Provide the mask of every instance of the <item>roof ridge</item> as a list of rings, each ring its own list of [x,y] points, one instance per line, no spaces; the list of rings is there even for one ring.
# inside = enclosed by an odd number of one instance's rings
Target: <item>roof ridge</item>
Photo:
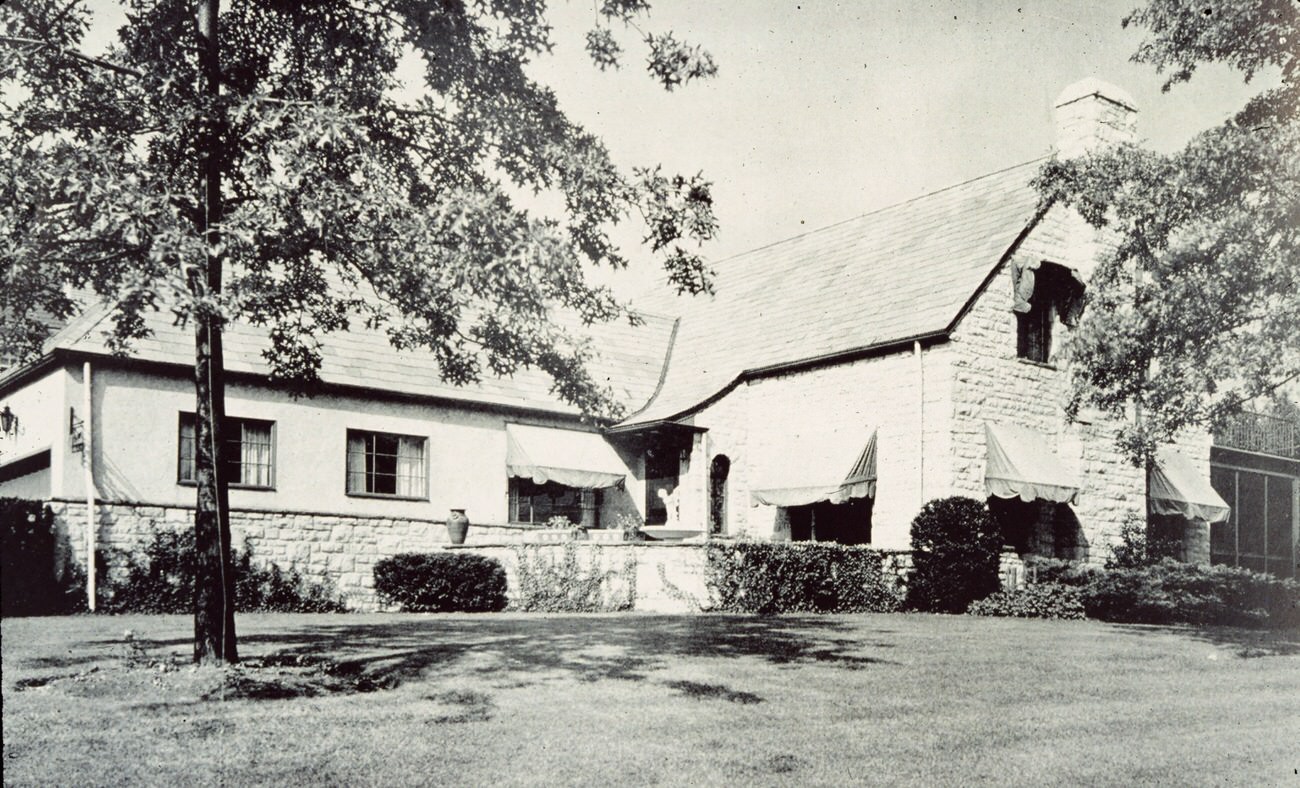
[[[894,203],[884,206],[829,224],[814,228],[737,253],[713,262],[714,265],[720,264],[786,243],[819,233],[897,208],[992,177],[1051,158],[1051,153],[980,175]]]

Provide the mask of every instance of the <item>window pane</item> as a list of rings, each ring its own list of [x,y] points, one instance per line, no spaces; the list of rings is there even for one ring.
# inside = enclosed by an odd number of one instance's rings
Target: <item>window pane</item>
[[[1211,467],[1211,485],[1232,509],[1227,521],[1211,524],[1211,541],[1212,563],[1236,564],[1236,521],[1238,505],[1235,499],[1236,475],[1234,471],[1217,467]]]
[[[1265,477],[1258,473],[1238,472],[1238,504],[1239,508],[1238,525],[1238,542],[1239,552],[1244,555],[1263,555],[1265,543]]]
[[[364,436],[358,433],[349,432],[347,439],[347,472],[346,493],[366,493],[366,444]]]
[[[516,478],[512,477],[510,481],[512,503],[512,518],[514,522],[543,525],[552,517],[562,516],[575,525],[582,521],[581,490],[549,482],[543,485],[538,485],[528,479]]]
[[[424,461],[426,439],[421,437],[351,431],[348,431],[347,477],[346,492],[413,497],[427,497],[427,477]]]
[[[1294,571],[1292,549],[1292,480],[1283,478],[1270,476],[1267,480],[1267,512],[1266,527],[1268,566],[1269,571],[1279,576],[1290,577]]]

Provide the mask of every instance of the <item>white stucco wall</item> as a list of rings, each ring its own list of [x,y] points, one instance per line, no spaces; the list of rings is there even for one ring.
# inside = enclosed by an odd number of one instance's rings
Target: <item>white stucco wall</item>
[[[429,403],[389,401],[330,395],[295,400],[269,387],[238,383],[227,386],[226,409],[229,416],[274,421],[275,490],[230,489],[231,509],[442,520],[451,508],[464,508],[472,522],[501,524],[509,518],[505,425],[507,421],[568,428],[579,426],[569,421],[531,414],[512,414]],[[177,482],[178,428],[179,413],[194,411],[194,389],[188,378],[128,370],[104,364],[93,368],[95,482],[100,500],[166,506],[193,505],[195,488]],[[349,428],[425,436],[429,499],[417,501],[350,496],[345,493],[346,433]],[[79,465],[75,474],[66,474],[59,496],[79,501],[85,494]],[[629,506],[627,493],[613,489],[605,495],[607,509],[616,512]],[[72,369],[73,389],[80,390],[80,368]]]
[[[66,394],[69,386],[69,374],[64,368],[57,368],[0,398],[0,411],[7,406],[18,419],[17,434],[0,435],[0,465],[42,449],[50,449],[50,467],[45,473],[44,489],[51,490],[50,494],[58,494],[63,485],[65,465],[71,465],[75,472],[80,473],[79,455],[73,455],[73,462],[68,464],[68,402]],[[23,478],[0,484],[0,496],[26,497],[34,480]]]

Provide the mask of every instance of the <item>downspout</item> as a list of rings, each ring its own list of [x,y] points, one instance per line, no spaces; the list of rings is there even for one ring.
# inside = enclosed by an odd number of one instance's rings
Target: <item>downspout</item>
[[[709,433],[700,434],[700,452],[703,482],[702,488],[702,503],[703,535],[706,542],[712,539],[712,503],[713,481],[712,477],[713,469]]]
[[[83,365],[83,406],[84,410],[83,425],[83,456],[84,484],[86,499],[86,553],[87,599],[88,609],[93,613],[96,609],[96,575],[95,556],[97,536],[96,529],[95,489],[94,482],[93,406],[91,368],[91,364],[88,359]]]
[[[925,477],[924,434],[925,425],[924,414],[925,385],[923,353],[920,341],[914,339],[913,350],[917,365],[917,371],[919,392],[918,397],[918,431],[919,483],[918,487],[920,498],[919,507],[924,507],[926,500],[924,485]]]

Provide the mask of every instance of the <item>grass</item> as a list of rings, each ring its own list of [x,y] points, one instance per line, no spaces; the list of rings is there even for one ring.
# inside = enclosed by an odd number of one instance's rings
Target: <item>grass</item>
[[[725,616],[672,617],[641,615],[562,616],[241,615],[241,653],[254,667],[231,673],[185,667],[190,621],[170,615],[3,620],[4,783],[11,785],[172,784],[472,785],[667,784],[1131,784],[1300,784],[1300,634],[913,615],[757,618]],[[125,629],[133,629],[137,648],[123,642]]]

